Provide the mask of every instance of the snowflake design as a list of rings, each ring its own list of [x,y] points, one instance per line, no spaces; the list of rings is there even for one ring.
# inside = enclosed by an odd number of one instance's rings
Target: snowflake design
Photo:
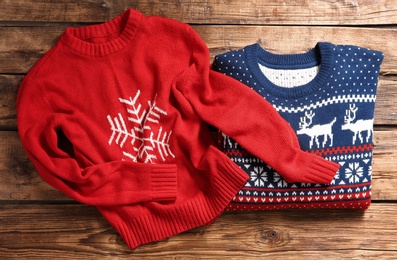
[[[288,185],[288,183],[281,177],[279,173],[275,172],[274,171],[273,181],[277,183],[277,187],[287,187]]]
[[[347,177],[349,179],[349,183],[359,183],[360,181],[360,177],[364,176],[363,175],[363,167],[360,166],[359,162],[354,162],[356,163],[349,163],[349,167],[345,169],[346,179]]]
[[[257,187],[262,187],[265,185],[265,181],[267,181],[267,172],[263,170],[265,169],[262,167],[254,167],[250,174],[250,180],[255,183],[253,184]]]
[[[108,142],[110,146],[113,142],[119,145],[120,148],[124,148],[125,142],[129,139],[132,146],[132,151],[123,150],[123,155],[135,162],[142,161],[145,163],[156,163],[157,159],[156,152],[160,155],[162,161],[165,161],[166,157],[170,156],[175,159],[175,157],[170,148],[169,142],[172,132],[163,131],[161,125],[156,134],[152,129],[152,126],[159,124],[159,121],[162,115],[167,115],[166,111],[160,108],[156,104],[156,96],[153,101],[148,100],[148,110],[142,108],[142,104],[137,101],[140,95],[140,90],[138,90],[134,98],[125,99],[119,98],[120,103],[125,104],[128,115],[127,120],[133,123],[133,127],[129,129],[124,118],[120,112],[117,117],[112,118],[109,114],[107,117],[112,133]]]

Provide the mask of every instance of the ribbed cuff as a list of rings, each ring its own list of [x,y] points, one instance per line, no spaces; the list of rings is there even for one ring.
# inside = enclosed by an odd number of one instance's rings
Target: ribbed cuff
[[[301,151],[294,159],[294,163],[290,165],[288,170],[284,171],[288,174],[282,174],[283,178],[288,182],[292,183],[293,182],[311,183],[318,184],[329,184],[333,179],[340,167],[341,166],[337,163],[329,161],[319,156]],[[294,173],[290,175],[289,173]]]
[[[174,164],[155,164],[152,168],[151,179],[152,195],[154,201],[164,201],[175,200],[177,196],[177,166]]]

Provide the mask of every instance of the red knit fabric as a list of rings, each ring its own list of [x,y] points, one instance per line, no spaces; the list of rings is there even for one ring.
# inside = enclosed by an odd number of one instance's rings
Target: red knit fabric
[[[96,206],[102,214],[119,232],[131,249],[210,222],[217,218],[249,177],[226,156],[214,147],[214,142],[206,123],[216,126],[280,172],[289,181],[330,183],[339,166],[315,155],[302,152],[293,131],[274,109],[257,94],[235,80],[209,70],[209,52],[204,43],[188,25],[169,19],[158,17],[145,17],[137,11],[130,9],[107,23],[79,28],[68,28],[57,43],[31,70],[23,81],[17,101],[18,127],[22,142],[37,171],[45,181],[77,201]]]

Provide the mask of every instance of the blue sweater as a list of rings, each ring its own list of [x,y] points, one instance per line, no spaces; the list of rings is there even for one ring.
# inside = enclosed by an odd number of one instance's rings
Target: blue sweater
[[[302,149],[338,163],[342,166],[330,185],[313,185],[302,183],[288,183],[276,172],[260,160],[251,155],[229,137],[222,135],[221,144],[225,153],[250,175],[250,179],[229,206],[229,210],[260,210],[286,208],[358,208],[365,209],[370,205],[371,188],[374,108],[380,67],[384,56],[381,52],[355,46],[339,45],[322,42],[306,53],[285,55],[273,54],[265,50],[257,43],[241,49],[216,56],[213,68],[242,82],[262,96],[286,119],[295,130]]]

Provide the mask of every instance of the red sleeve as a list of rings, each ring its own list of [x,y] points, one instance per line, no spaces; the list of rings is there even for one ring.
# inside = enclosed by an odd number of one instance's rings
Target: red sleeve
[[[73,124],[62,119],[62,114],[53,112],[50,105],[41,95],[40,86],[27,76],[24,81],[19,92],[17,104],[18,122],[18,130],[23,144],[26,151],[42,178],[51,185],[77,201],[87,204],[99,206],[123,205],[149,201],[176,200],[176,164],[148,164],[123,161],[106,161],[99,163],[83,161],[58,147],[59,138],[58,131],[63,129],[67,137],[68,124]]]
[[[203,42],[192,29],[191,36],[192,55],[190,67],[176,82],[178,88],[203,120],[216,127],[235,140],[248,151],[265,162],[281,174],[287,182],[300,182],[326,184],[330,183],[340,166],[336,163],[326,160],[319,156],[302,151],[295,133],[292,128],[278,113],[271,105],[255,92],[236,80],[211,70],[209,66],[209,51]]]

